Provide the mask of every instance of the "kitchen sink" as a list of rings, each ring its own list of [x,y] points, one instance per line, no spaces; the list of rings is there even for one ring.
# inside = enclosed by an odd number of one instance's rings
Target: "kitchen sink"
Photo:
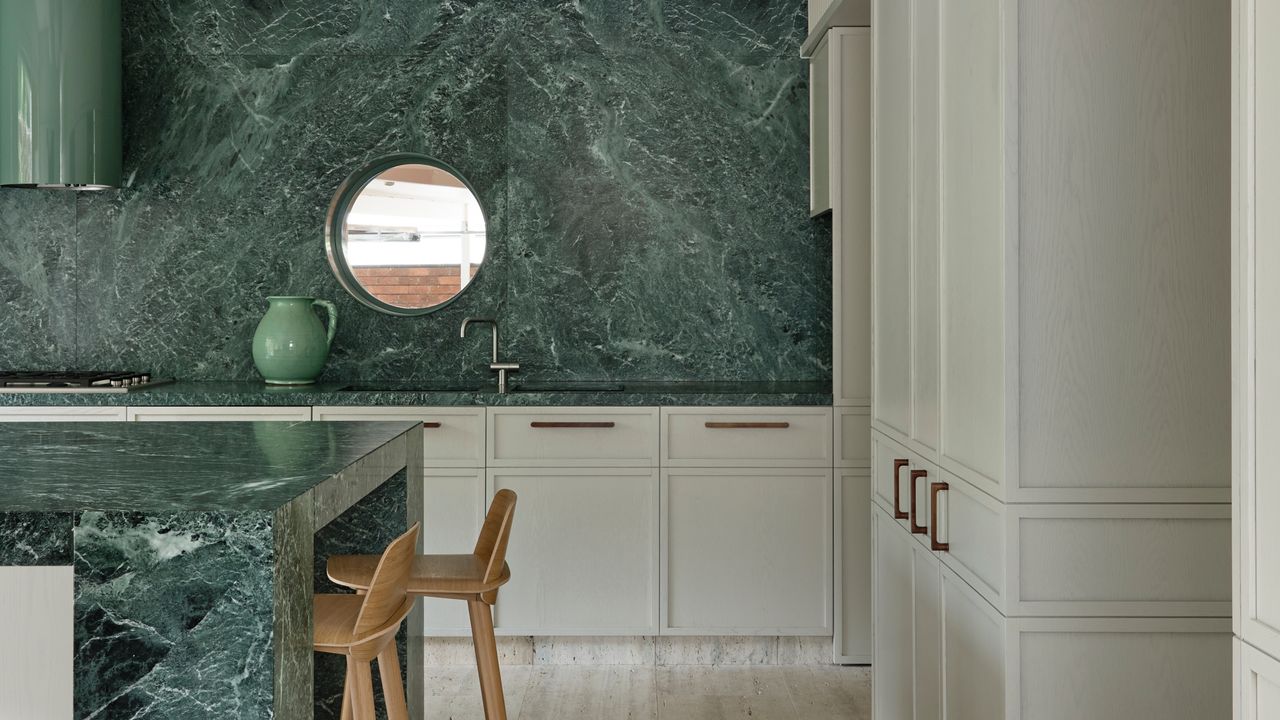
[[[426,383],[355,383],[339,388],[339,392],[396,392],[419,393],[457,393],[494,391],[494,385],[478,382],[430,382]]]
[[[583,393],[606,392],[621,392],[626,388],[621,383],[601,381],[577,381],[549,382],[531,382],[521,383],[512,387],[512,392],[523,393]]]

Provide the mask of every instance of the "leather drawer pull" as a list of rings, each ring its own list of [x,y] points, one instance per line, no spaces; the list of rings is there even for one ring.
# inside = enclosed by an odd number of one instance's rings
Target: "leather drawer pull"
[[[930,531],[930,546],[933,551],[944,552],[949,552],[949,542],[940,542],[937,538],[938,497],[940,492],[949,492],[949,484],[945,482],[935,482],[930,484],[930,501],[932,524]]]
[[[534,421],[530,423],[530,427],[538,429],[559,428],[579,429],[600,428],[614,428],[616,423],[612,421],[594,422],[580,422]]]
[[[786,429],[790,427],[790,422],[706,422],[704,424],[707,429]]]
[[[922,478],[927,479],[929,473],[924,470],[911,470],[909,477],[911,485],[910,491],[909,524],[911,534],[926,534],[928,531],[928,526],[916,523],[917,511],[917,480]]]
[[[422,423],[422,427],[426,429],[437,429],[442,427],[442,423],[438,422],[427,421]]]

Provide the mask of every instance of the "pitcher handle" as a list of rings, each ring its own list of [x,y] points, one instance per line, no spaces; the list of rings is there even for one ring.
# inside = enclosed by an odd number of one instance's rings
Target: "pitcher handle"
[[[326,311],[328,319],[327,328],[327,344],[331,346],[336,333],[337,323],[337,312],[335,304],[329,301],[320,299],[313,300],[313,306],[323,307]]]

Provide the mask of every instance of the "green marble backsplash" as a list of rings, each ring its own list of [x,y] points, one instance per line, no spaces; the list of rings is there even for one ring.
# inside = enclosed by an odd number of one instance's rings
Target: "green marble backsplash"
[[[97,195],[0,189],[0,369],[128,367],[185,379],[256,380],[249,343],[268,294],[308,294],[337,300],[342,318],[325,379],[408,380],[486,376],[488,335],[457,336],[465,315],[497,316],[503,324],[504,355],[523,363],[522,377],[651,380],[830,380],[830,231],[807,217],[808,96],[806,64],[797,55],[806,28],[804,0],[131,0],[124,4],[126,188]],[[459,301],[425,318],[392,318],[361,307],[342,291],[327,266],[321,239],[329,199],[347,174],[373,157],[397,151],[423,152],[454,164],[475,185],[491,215],[489,264]]]

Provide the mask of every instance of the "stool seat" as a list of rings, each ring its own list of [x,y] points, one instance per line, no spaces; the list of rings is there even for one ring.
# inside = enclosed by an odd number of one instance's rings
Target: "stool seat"
[[[489,559],[473,554],[451,555],[417,555],[413,561],[406,589],[409,595],[466,599],[462,596],[474,596],[489,593],[504,585],[511,577],[510,567],[505,563],[498,577],[490,581],[485,580]],[[331,581],[358,591],[367,591],[380,558],[376,555],[346,555],[329,557],[326,572]]]

